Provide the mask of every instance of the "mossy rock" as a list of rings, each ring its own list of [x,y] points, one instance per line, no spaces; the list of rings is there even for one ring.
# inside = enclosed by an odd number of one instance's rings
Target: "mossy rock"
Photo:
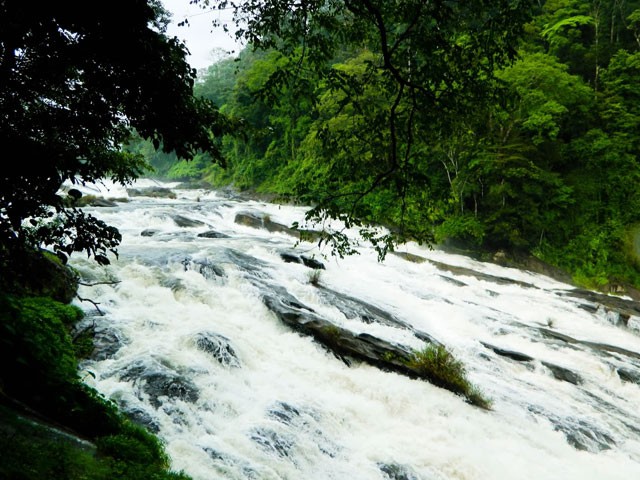
[[[0,288],[8,293],[13,293],[25,296],[48,297],[65,304],[69,303],[76,297],[78,286],[78,277],[75,271],[66,265],[53,253],[45,250],[34,250],[22,249],[13,251],[0,261]]]

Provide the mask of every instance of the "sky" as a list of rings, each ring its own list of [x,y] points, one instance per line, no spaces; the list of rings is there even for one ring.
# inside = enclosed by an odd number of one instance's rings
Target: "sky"
[[[232,11],[207,11],[196,5],[190,5],[189,0],[161,0],[165,8],[173,14],[172,21],[168,28],[167,35],[176,36],[185,43],[190,53],[187,59],[191,66],[199,70],[208,67],[222,57],[218,49],[226,51],[233,50],[238,53],[242,46],[236,42],[231,33],[225,33],[221,27],[214,29],[212,25],[213,20],[217,19],[231,23]],[[180,27],[176,24],[186,19],[190,24]]]

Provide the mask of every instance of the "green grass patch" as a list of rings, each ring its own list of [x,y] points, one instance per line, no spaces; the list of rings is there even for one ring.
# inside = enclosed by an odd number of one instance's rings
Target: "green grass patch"
[[[0,478],[18,480],[62,479],[69,480],[111,480],[115,479],[128,480],[190,480],[187,475],[166,470],[167,459],[158,441],[146,432],[136,433],[129,429],[124,433],[99,439],[96,443],[88,442],[39,421],[18,414],[6,407],[0,405],[0,450],[2,454],[0,465]]]
[[[465,397],[469,403],[485,409],[491,409],[491,400],[485,397],[481,391],[476,387],[472,385],[466,377],[466,369],[461,361],[457,360],[444,346],[429,344],[422,350],[414,352],[407,362],[407,366],[418,374],[420,377],[428,379],[432,383],[455,393]]]
[[[39,479],[94,480],[189,480],[185,474],[169,471],[169,460],[159,439],[142,427],[134,424],[118,409],[117,405],[80,380],[78,368],[78,347],[73,342],[69,333],[83,315],[80,308],[44,297],[20,297],[0,293],[0,453],[0,479],[31,480]]]
[[[308,283],[314,286],[318,286],[320,284],[321,276],[321,270],[317,269],[312,269],[314,270],[309,271],[307,275],[307,277]]]

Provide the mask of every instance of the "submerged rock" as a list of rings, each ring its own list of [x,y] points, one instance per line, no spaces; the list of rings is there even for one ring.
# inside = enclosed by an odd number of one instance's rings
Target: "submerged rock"
[[[268,428],[260,427],[253,430],[250,436],[250,438],[261,446],[266,451],[274,454],[282,458],[289,458],[292,454],[291,450],[294,444],[293,440],[291,438],[287,438],[275,431]]]
[[[365,323],[377,323],[385,325],[408,330],[412,330],[412,328],[408,323],[401,320],[382,309],[364,301],[322,286],[318,286],[318,292],[323,301],[330,305],[334,306],[349,319],[359,318]]]
[[[296,420],[300,418],[300,411],[296,408],[285,402],[277,402],[273,407],[268,410],[268,415],[287,425],[293,425]]]
[[[142,231],[140,235],[144,237],[151,237],[159,233],[159,230],[157,229],[146,229]]]
[[[628,369],[623,368],[619,368],[616,370],[619,377],[623,382],[627,382],[634,383],[640,385],[640,371],[636,371]]]
[[[90,356],[92,360],[100,361],[114,357],[117,352],[128,342],[122,333],[122,332],[115,328],[107,325],[108,326],[99,326],[95,327],[93,339],[94,350]]]
[[[142,378],[144,382],[143,387],[144,392],[149,395],[150,403],[157,408],[162,404],[161,398],[164,397],[183,400],[187,402],[193,403],[197,401],[199,397],[198,391],[194,384],[184,377],[173,372],[156,372],[154,373],[145,374]]]
[[[290,263],[296,263],[303,264],[308,267],[312,269],[320,269],[324,270],[325,268],[324,264],[318,260],[314,258],[303,255],[298,255],[294,253],[286,252],[281,252],[280,256],[285,262]]]
[[[203,232],[198,234],[197,237],[204,238],[214,239],[225,238],[230,238],[229,235],[219,232],[212,230],[208,230],[210,231]]]
[[[595,453],[597,452],[611,449],[616,443],[612,436],[595,426],[583,421],[577,420],[573,423],[556,425],[556,430],[562,431],[567,439],[568,443],[572,445],[576,449]]]
[[[172,215],[171,217],[176,225],[183,228],[188,228],[204,226],[205,224],[204,222],[194,219],[189,218],[182,215]]]
[[[283,288],[274,286],[267,286],[263,284],[262,289],[263,293],[262,298],[265,305],[283,322],[296,331],[310,336],[349,364],[349,358],[353,358],[387,370],[394,371],[416,377],[421,376],[406,365],[411,353],[406,347],[378,338],[366,333],[357,334],[321,317],[312,309],[301,302]]]
[[[556,379],[578,385],[582,382],[582,378],[578,374],[567,368],[563,367],[547,362],[543,361],[542,364],[551,371],[551,372]]]
[[[498,355],[502,356],[521,362],[526,362],[534,360],[534,358],[528,355],[518,352],[512,350],[504,349],[484,342],[480,342],[483,346],[491,350]]]
[[[411,467],[406,466],[395,463],[378,463],[379,470],[386,476],[384,477],[390,480],[421,480],[421,478],[415,473]]]
[[[593,313],[597,312],[601,307],[607,312],[611,312],[616,314],[620,325],[626,327],[630,318],[636,316],[640,316],[640,302],[633,300],[588,290],[575,288],[570,290],[559,290],[555,294],[565,297],[571,297],[582,300],[587,303],[581,303],[580,307]]]
[[[268,215],[261,212],[244,211],[237,213],[234,220],[236,224],[257,228],[264,229],[272,233],[285,233],[300,239],[301,240],[314,241],[321,237],[322,233],[317,231],[298,229],[273,221]]]
[[[140,394],[145,393],[148,397],[149,403],[156,408],[161,408],[164,398],[181,400],[192,403],[196,402],[200,396],[197,388],[192,382],[182,375],[156,361],[147,362],[142,359],[128,366],[121,372],[119,376],[121,380],[130,381],[140,389]]]
[[[210,354],[214,358],[223,366],[237,368],[241,366],[240,362],[235,351],[231,345],[229,339],[221,335],[211,332],[203,332],[196,335],[194,338],[195,345],[200,350]]]
[[[177,198],[176,194],[172,190],[168,188],[160,187],[148,187],[144,188],[129,188],[126,190],[128,195],[131,197],[143,196],[157,198],[168,198],[173,199]]]
[[[585,418],[567,417],[560,417],[538,406],[531,405],[528,410],[545,418],[553,425],[554,430],[563,433],[568,443],[578,450],[586,451],[596,453],[605,450],[611,449],[616,443],[612,435]]]
[[[190,270],[198,272],[205,278],[209,280],[225,277],[225,271],[221,266],[217,265],[207,258],[193,259],[195,258],[185,258],[181,263],[184,265],[185,271]]]
[[[144,427],[153,433],[157,433],[161,430],[158,422],[149,412],[138,406],[132,407],[125,404],[121,406],[125,415],[135,423],[139,425]]]

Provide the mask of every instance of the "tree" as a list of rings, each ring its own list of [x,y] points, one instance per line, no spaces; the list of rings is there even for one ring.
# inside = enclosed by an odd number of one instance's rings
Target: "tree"
[[[307,76],[305,69],[313,69],[320,79],[326,80],[332,97],[345,105],[357,106],[373,77],[385,96],[385,100],[367,126],[371,133],[377,133],[381,143],[369,160],[361,154],[368,146],[343,145],[338,147],[341,156],[331,168],[335,171],[353,171],[354,164],[371,173],[369,177],[351,184],[352,189],[342,188],[335,197],[327,196],[310,212],[309,218],[318,220],[357,211],[356,205],[376,189],[387,189],[400,205],[405,205],[410,191],[420,191],[425,178],[416,148],[415,132],[441,137],[449,130],[456,116],[473,109],[493,96],[493,70],[513,59],[524,22],[529,18],[531,2],[527,0],[474,0],[465,2],[402,0],[391,2],[384,0],[301,0],[293,3],[287,0],[252,0],[240,2],[231,1],[195,0],[206,8],[233,8],[238,25],[237,36],[243,36],[247,44],[257,49],[272,48],[291,58],[301,58],[298,62],[283,62],[288,70],[275,70],[269,83],[278,92],[300,76]],[[330,65],[348,47],[364,49],[373,53],[363,73],[338,72]],[[322,139],[330,150],[346,137],[344,129],[333,129]],[[350,198],[353,206],[345,208],[343,201]],[[362,143],[372,139],[369,134]]]
[[[84,251],[100,263],[108,263],[107,252],[115,250],[121,238],[117,230],[73,207],[67,207],[58,192],[64,181],[80,184],[108,179],[125,184],[139,176],[146,166],[141,156],[121,149],[133,131],[169,152],[175,150],[179,157],[189,158],[200,151],[217,152],[217,138],[225,128],[222,117],[208,100],[193,98],[192,91],[196,73],[186,62],[186,48],[178,39],[165,36],[168,17],[159,0],[117,0],[101,8],[90,8],[79,0],[61,2],[4,0],[0,4],[0,150],[7,156],[12,151],[13,161],[5,163],[0,179],[0,252],[4,255],[18,245],[50,246],[64,259],[74,251]],[[70,195],[77,197],[81,192],[72,189]]]

